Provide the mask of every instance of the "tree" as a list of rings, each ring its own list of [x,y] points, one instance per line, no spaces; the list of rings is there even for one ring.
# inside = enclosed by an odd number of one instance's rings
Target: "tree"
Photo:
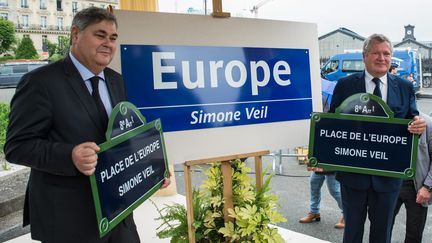
[[[31,38],[27,36],[24,36],[22,40],[19,43],[15,54],[17,59],[32,59],[37,57],[38,55]]]
[[[62,57],[66,56],[69,52],[70,46],[70,39],[69,37],[61,36],[58,39],[59,42],[57,46],[57,53],[61,55]]]
[[[56,53],[57,49],[57,44],[55,43],[53,43],[47,40],[47,45],[49,56],[50,57]]]
[[[15,41],[15,28],[13,22],[0,18],[0,54],[7,52]]]

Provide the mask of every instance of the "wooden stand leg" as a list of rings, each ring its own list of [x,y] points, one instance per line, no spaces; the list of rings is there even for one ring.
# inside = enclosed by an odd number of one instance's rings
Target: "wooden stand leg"
[[[195,241],[195,230],[193,226],[194,219],[193,210],[192,185],[191,181],[190,166],[184,165],[185,186],[187,212],[188,232],[189,242],[194,243]]]
[[[226,222],[233,221],[233,220],[229,215],[228,210],[229,208],[233,208],[233,202],[232,181],[232,170],[230,161],[223,161],[222,164],[223,185],[223,196],[225,201],[224,206],[224,221]]]
[[[263,184],[262,167],[262,156],[256,156],[255,159],[255,165],[256,183],[256,187],[257,191],[261,190]]]
[[[195,243],[195,230],[193,227],[194,220],[193,209],[193,202],[192,187],[190,170],[190,166],[203,164],[221,161],[221,168],[223,179],[223,186],[224,208],[224,221],[229,222],[235,220],[229,216],[228,209],[233,207],[232,177],[231,160],[253,157],[255,158],[256,182],[257,189],[261,189],[262,185],[262,156],[269,154],[269,151],[257,151],[259,152],[241,154],[217,157],[205,159],[197,160],[186,161],[184,164],[185,186],[186,194],[187,211],[188,231],[189,243]],[[230,239],[226,239],[228,243]]]

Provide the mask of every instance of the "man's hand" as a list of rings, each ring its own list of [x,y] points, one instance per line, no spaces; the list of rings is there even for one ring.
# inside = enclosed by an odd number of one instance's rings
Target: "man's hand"
[[[408,131],[414,134],[419,134],[419,135],[423,133],[423,132],[426,128],[426,122],[423,117],[422,119],[420,116],[415,116],[412,121],[408,126]]]
[[[319,172],[323,172],[325,170],[323,168],[317,167],[307,167],[307,171]]]
[[[307,170],[308,171],[319,172],[323,172],[324,170],[323,168],[317,167],[309,167],[308,165]],[[304,160],[305,160],[305,164],[309,165],[309,160],[307,156],[306,156]]]
[[[432,193],[428,191],[425,187],[421,187],[417,193],[416,199],[416,203],[421,204],[426,203],[426,205],[429,201]]]
[[[94,173],[97,162],[97,153],[100,149],[95,142],[86,142],[75,146],[72,151],[72,159],[75,166],[79,171],[85,175],[89,176],[93,174]]]
[[[167,178],[165,178],[163,185],[162,184],[161,189],[163,189],[169,186],[171,182],[170,177],[171,179],[172,174],[170,170],[169,172],[169,177]]]

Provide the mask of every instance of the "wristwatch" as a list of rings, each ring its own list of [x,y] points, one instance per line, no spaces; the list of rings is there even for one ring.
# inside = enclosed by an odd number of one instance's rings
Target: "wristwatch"
[[[430,192],[432,192],[432,186],[429,186],[425,184],[423,184],[423,188],[424,187]]]

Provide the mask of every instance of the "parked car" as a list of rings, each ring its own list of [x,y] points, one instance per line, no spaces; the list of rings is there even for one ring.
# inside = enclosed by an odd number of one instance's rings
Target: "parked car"
[[[47,64],[49,62],[41,61],[33,61],[29,62],[12,62],[8,63],[0,64],[0,88],[15,88],[23,75],[28,72],[42,66]]]

